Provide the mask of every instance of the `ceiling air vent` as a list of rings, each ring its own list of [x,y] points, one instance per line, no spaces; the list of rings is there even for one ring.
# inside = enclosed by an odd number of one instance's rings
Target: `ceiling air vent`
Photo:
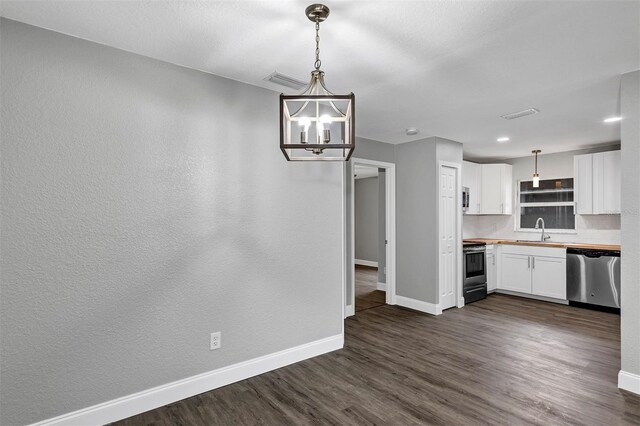
[[[507,114],[500,116],[503,118],[509,120],[520,118],[525,116],[532,115],[536,114],[540,112],[539,110],[534,108],[529,108],[531,109],[528,109],[517,112]]]
[[[294,89],[295,90],[300,90],[304,88],[308,85],[308,82],[304,82],[296,79],[277,72],[275,71],[263,80],[279,85]]]

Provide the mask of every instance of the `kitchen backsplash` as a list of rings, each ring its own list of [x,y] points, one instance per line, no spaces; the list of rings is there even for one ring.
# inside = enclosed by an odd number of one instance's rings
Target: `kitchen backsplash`
[[[576,233],[551,233],[551,241],[568,242],[578,242],[608,244],[620,244],[620,215],[576,215]],[[519,232],[514,230],[514,216],[490,215],[463,215],[463,238],[493,238],[516,239],[536,239],[541,231],[531,232]]]

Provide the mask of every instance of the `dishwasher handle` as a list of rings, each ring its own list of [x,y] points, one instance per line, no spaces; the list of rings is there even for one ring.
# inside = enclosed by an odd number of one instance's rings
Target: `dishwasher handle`
[[[610,257],[620,257],[620,250],[603,250],[593,249],[571,248],[567,248],[567,254],[582,255],[586,257],[593,258],[599,258],[603,256]]]

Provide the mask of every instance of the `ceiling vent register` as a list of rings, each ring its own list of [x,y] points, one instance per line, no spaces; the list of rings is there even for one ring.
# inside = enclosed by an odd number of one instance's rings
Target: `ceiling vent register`
[[[263,80],[271,82],[278,85],[294,89],[295,90],[300,90],[306,87],[308,83],[280,73],[275,71]]]
[[[530,115],[532,115],[536,114],[540,112],[537,108],[532,108],[528,109],[503,115],[501,117],[508,120],[511,120],[519,118]]]

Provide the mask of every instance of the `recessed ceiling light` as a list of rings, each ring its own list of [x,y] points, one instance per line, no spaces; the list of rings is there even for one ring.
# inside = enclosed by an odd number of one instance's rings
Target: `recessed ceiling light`
[[[410,136],[417,135],[419,133],[419,129],[415,128],[409,128],[405,130],[406,135]]]
[[[508,142],[510,140],[509,137],[499,137],[498,139],[497,137],[497,142]]]
[[[610,123],[614,122],[621,121],[622,117],[620,116],[613,116],[615,117],[610,117],[605,119],[604,122],[606,123]]]

